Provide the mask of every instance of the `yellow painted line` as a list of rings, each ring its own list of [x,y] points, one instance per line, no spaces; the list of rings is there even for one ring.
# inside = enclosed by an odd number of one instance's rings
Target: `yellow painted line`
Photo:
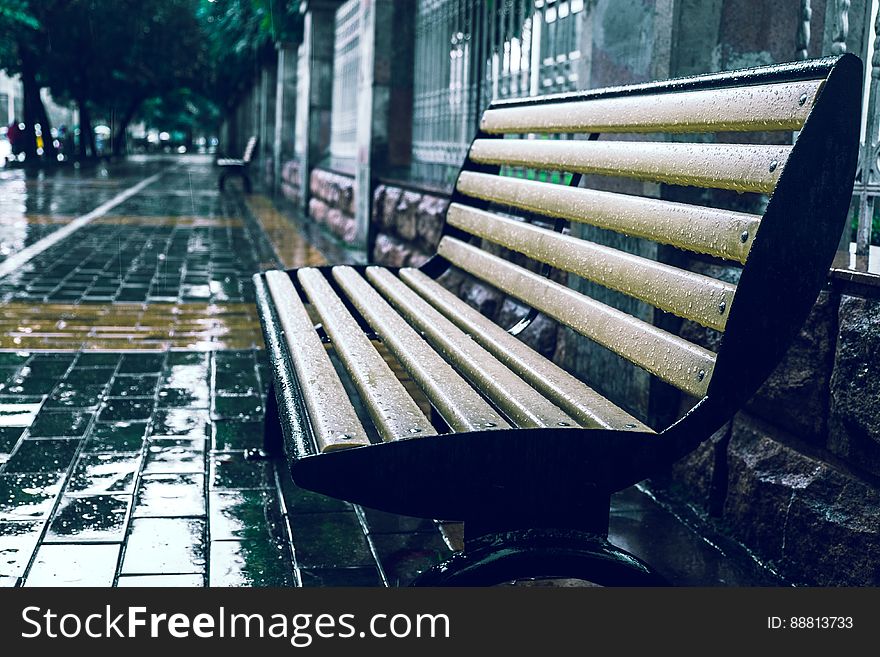
[[[249,210],[257,220],[272,245],[277,257],[285,268],[293,268],[307,266],[319,266],[327,264],[326,258],[313,246],[309,242],[284,214],[278,211],[266,196],[258,194],[246,195],[246,202]]]
[[[40,350],[53,351],[114,350],[163,351],[169,349],[204,351],[263,348],[261,329],[254,305],[245,303],[211,304],[186,303],[112,304],[35,304],[11,302],[0,307],[0,350]]]
[[[162,226],[175,226],[185,228],[214,227],[225,227],[240,228],[244,226],[240,218],[218,217],[186,216],[165,216],[121,215],[117,216],[106,215],[92,222],[95,224],[106,225]]]

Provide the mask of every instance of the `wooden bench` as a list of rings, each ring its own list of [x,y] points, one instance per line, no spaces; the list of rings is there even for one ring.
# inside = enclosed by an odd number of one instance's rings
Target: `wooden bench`
[[[666,469],[731,419],[779,363],[823,286],[846,219],[857,160],[862,70],[857,56],[832,58],[606,89],[493,103],[485,113],[457,181],[436,255],[420,268],[337,266],[266,272],[255,276],[256,294],[273,377],[266,422],[267,448],[284,449],[293,480],[303,488],[396,514],[464,522],[464,549],[416,579],[418,585],[491,585],[521,578],[576,577],[604,585],[661,584],[654,568],[607,542],[610,495]],[[651,426],[628,410],[632,400],[608,400],[595,390],[603,384],[575,378],[442,286],[449,271],[464,272],[502,291],[678,389],[689,408],[666,426]],[[723,336],[716,352],[593,298],[560,282],[547,265],[639,300]],[[766,202],[762,214],[591,189],[587,184],[610,177],[666,184],[668,189],[733,190]],[[560,229],[592,226],[673,247],[673,253],[736,268],[738,283],[723,280],[582,239]],[[559,184],[517,177],[513,167],[574,174]],[[418,386],[430,408],[395,375],[396,362]],[[704,201],[754,198],[725,192],[706,192]]]
[[[245,192],[251,193],[252,187],[248,170],[253,157],[255,148],[257,143],[257,136],[251,136],[247,142],[241,159],[231,158],[218,158],[216,164],[220,169],[218,185],[221,192],[225,189],[226,179],[231,175],[236,175],[242,179]]]

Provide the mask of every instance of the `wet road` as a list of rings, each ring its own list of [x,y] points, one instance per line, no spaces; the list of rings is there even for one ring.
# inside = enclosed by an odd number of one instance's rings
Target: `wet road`
[[[171,160],[150,158],[26,177],[21,170],[0,171],[0,440],[0,586],[378,586],[407,584],[418,572],[449,555],[456,544],[456,525],[443,532],[431,521],[395,516],[357,507],[295,488],[275,462],[245,459],[246,451],[261,446],[266,370],[250,275],[270,267],[290,267],[363,258],[344,252],[263,195],[216,191],[216,172],[206,157],[189,156]],[[668,577],[679,584],[720,585],[764,583],[765,574],[748,562],[733,561],[634,489],[616,497],[611,539],[642,557],[662,555]]]

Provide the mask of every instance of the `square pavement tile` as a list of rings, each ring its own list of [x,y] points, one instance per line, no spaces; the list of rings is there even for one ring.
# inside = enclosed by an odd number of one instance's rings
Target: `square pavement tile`
[[[161,574],[195,574],[204,572],[206,560],[205,529],[205,521],[200,519],[184,518],[137,518],[132,521],[121,573],[126,575]]]
[[[243,422],[228,420],[221,420],[213,423],[213,432],[212,449],[216,451],[230,451],[263,448],[263,422]]]
[[[305,514],[291,517],[290,520],[298,566],[305,568],[332,568],[374,566],[375,561],[355,512],[342,512]]]
[[[133,517],[204,517],[206,513],[205,496],[205,478],[203,474],[144,474],[141,479],[133,513]]]
[[[138,454],[120,454],[90,453],[81,455],[73,471],[68,484],[67,492],[71,494],[80,494],[84,495],[110,493],[133,493],[135,481],[142,457]]]
[[[63,497],[48,528],[44,543],[122,542],[125,536],[126,523],[131,503],[131,495],[95,495],[82,497]]]
[[[67,409],[82,409],[95,410],[101,403],[105,388],[105,384],[95,384],[75,383],[67,381],[59,383],[45,402],[45,409],[56,411]]]
[[[78,368],[92,367],[99,368],[108,368],[115,369],[120,359],[120,355],[116,353],[94,353],[86,352],[80,354],[75,365]]]
[[[210,530],[212,540],[240,540],[244,539],[269,540],[270,536],[280,537],[286,534],[282,512],[273,491],[259,490],[228,491],[212,492],[209,497],[210,517]]]
[[[245,460],[243,451],[215,454],[210,457],[210,485],[212,490],[227,489],[235,490],[246,489],[269,489],[273,487],[272,469],[270,462],[263,460]]]
[[[89,433],[83,448],[83,452],[114,452],[119,453],[132,452],[140,452],[144,444],[148,426],[147,422],[114,422],[110,423],[95,423]]]
[[[145,459],[144,473],[151,474],[184,473],[205,473],[205,453],[204,440],[197,441],[182,439],[157,439],[149,441]]]
[[[154,403],[153,399],[110,399],[101,410],[98,416],[98,421],[103,422],[126,421],[147,421],[151,416],[153,411]]]
[[[33,423],[40,409],[43,397],[15,397],[3,395],[0,399],[0,427],[28,427]]]
[[[94,414],[86,410],[63,411],[41,411],[35,421],[28,429],[28,438],[60,437],[80,437],[84,435]]]
[[[66,544],[64,545],[43,545],[38,549],[34,563],[24,582],[24,587],[112,587],[121,545],[115,544]]]
[[[107,391],[107,396],[111,398],[137,398],[142,397],[151,398],[154,396],[158,382],[158,375],[145,375],[141,376],[119,376],[114,379]]]
[[[159,374],[163,367],[165,354],[124,354],[118,369],[118,374],[146,374],[148,373]]]
[[[252,540],[250,541],[212,541],[210,548],[210,566],[209,587],[292,587],[294,583],[291,555],[284,541]]]
[[[263,397],[255,395],[249,395],[247,396],[216,396],[214,400],[212,416],[216,419],[236,419],[245,421],[250,420],[257,420],[263,417],[264,406]]]
[[[4,473],[13,473],[63,472],[67,470],[77,451],[80,441],[72,439],[52,439],[26,440],[21,441],[18,447],[6,463]]]
[[[14,449],[24,431],[24,427],[0,427],[0,454],[10,454]]]
[[[206,440],[210,433],[210,417],[206,411],[191,409],[159,409],[153,415],[151,437],[169,437]]]
[[[205,585],[204,576],[199,574],[191,575],[140,575],[123,576],[119,577],[117,583],[117,587],[160,588],[203,588]]]
[[[52,473],[21,473],[19,474],[0,474],[0,520],[33,520],[46,518],[51,512],[64,481],[60,474]]]
[[[19,522],[0,522],[0,576],[11,577],[20,577],[24,574],[31,557],[36,549],[44,526],[44,521],[23,521]]]

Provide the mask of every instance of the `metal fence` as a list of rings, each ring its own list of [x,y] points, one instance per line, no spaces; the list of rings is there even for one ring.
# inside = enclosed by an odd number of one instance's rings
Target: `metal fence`
[[[348,162],[353,163],[357,152],[357,129],[359,72],[361,59],[362,3],[358,0],[348,0],[336,10],[333,74],[330,151],[331,160],[336,164]]]
[[[493,99],[573,90],[586,86],[580,67],[582,60],[581,44],[586,0],[419,0],[416,12],[412,166],[411,175],[415,181],[443,187],[450,187],[476,128],[481,112]]]

